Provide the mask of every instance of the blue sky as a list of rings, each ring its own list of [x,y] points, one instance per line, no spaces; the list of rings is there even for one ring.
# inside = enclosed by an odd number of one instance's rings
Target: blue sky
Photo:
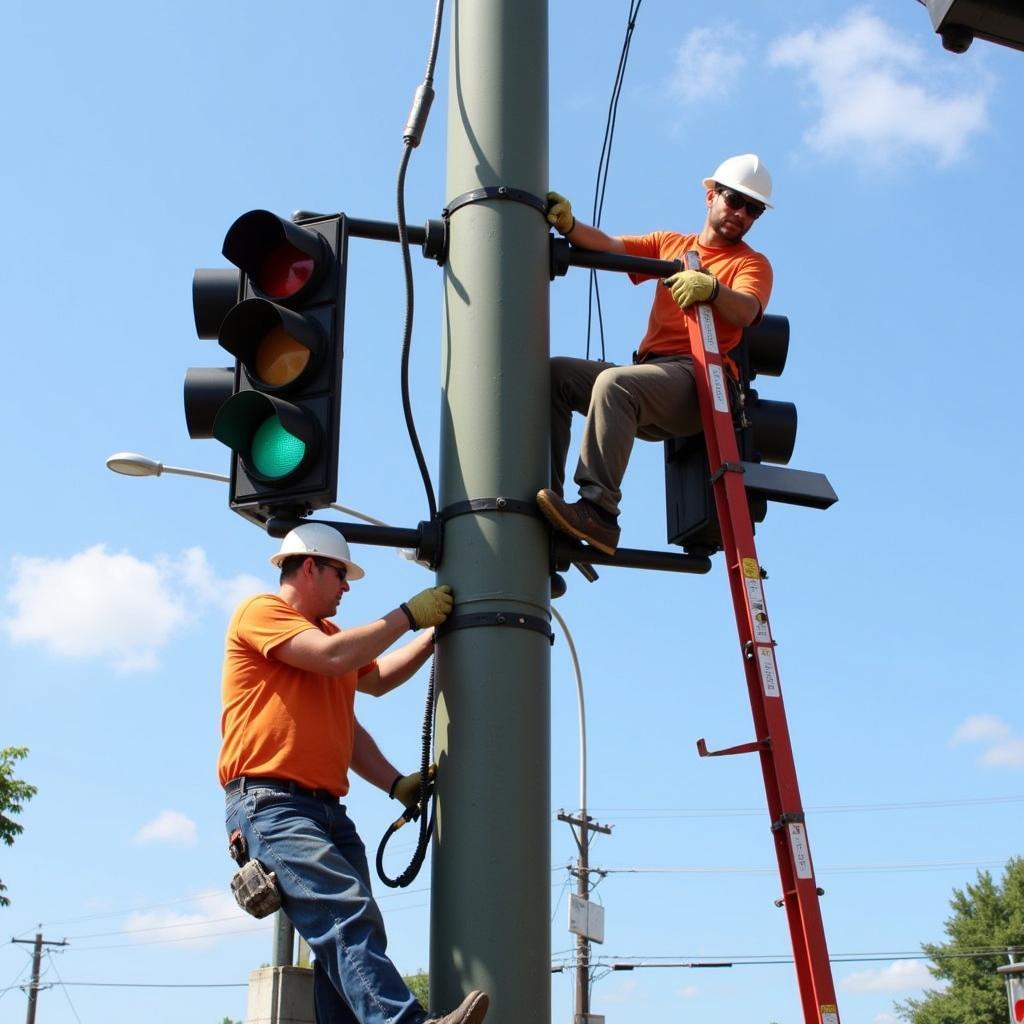
[[[394,184],[406,115],[425,63],[434,7],[427,3],[174,3],[38,4],[8,3],[0,64],[5,249],[7,500],[0,576],[3,695],[0,744],[31,747],[18,773],[40,789],[21,817],[26,832],[0,858],[13,906],[0,913],[0,937],[69,939],[46,961],[39,1016],[50,1024],[242,1018],[248,972],[270,958],[269,928],[233,910],[216,773],[221,642],[232,603],[244,593],[273,587],[270,540],[227,510],[224,489],[205,480],[117,478],[103,467],[107,454],[131,448],[174,465],[226,472],[226,450],[186,436],[180,386],[186,367],[224,365],[223,352],[194,336],[189,285],[194,267],[216,266],[225,229],[248,208],[342,210],[356,216],[394,220]],[[701,180],[727,154],[757,151],[775,176],[774,208],[749,235],[777,271],[771,310],[791,317],[788,370],[761,394],[798,402],[801,426],[792,466],[827,472],[841,501],[826,514],[775,506],[757,536],[786,702],[831,953],[844,1021],[892,1024],[892,1000],[918,994],[930,979],[911,953],[941,937],[950,891],[1021,852],[1024,751],[1014,557],[1023,498],[1016,438],[1020,213],[1015,204],[1024,55],[979,42],[961,57],[943,51],[919,3],[738,2],[714,9],[650,0],[641,7],[621,102],[602,225],[615,234],[701,225]],[[615,830],[592,849],[606,915],[605,960],[787,957],[789,949],[758,765],[753,758],[698,760],[694,740],[722,748],[753,737],[721,559],[707,578],[607,569],[595,586],[574,575],[560,606],[580,653],[587,696],[591,811]],[[356,239],[351,246],[339,501],[399,526],[424,516],[421,486],[402,422],[399,382],[403,297],[398,247]],[[551,5],[550,182],[587,217],[628,4],[559,0]],[[639,970],[597,980],[592,1005],[610,1021],[662,1020],[800,1022],[793,967],[787,963],[715,971]],[[436,468],[439,409],[440,274],[417,257],[417,315],[412,361],[413,405],[427,460]],[[576,688],[566,643],[558,637],[552,660],[553,811],[577,806]],[[623,545],[665,547],[661,447],[638,444],[624,486]],[[374,618],[430,582],[425,572],[384,549],[360,550],[369,574],[344,602],[342,624]],[[407,208],[414,224],[439,215],[444,202],[447,30],[432,121],[408,173]],[[385,700],[364,699],[358,714],[398,764],[415,764],[425,674]],[[408,972],[427,965],[428,869],[409,891],[382,898],[396,962]],[[653,286],[602,279],[608,358],[625,360],[642,333]],[[587,276],[575,270],[552,285],[552,352],[584,354]],[[567,826],[552,824],[552,962],[567,962],[566,865],[575,854]],[[30,947],[0,943],[0,1019],[20,1019]],[[378,792],[357,784],[348,805],[372,847],[393,810]],[[572,977],[553,976],[553,1017],[571,1020]]]

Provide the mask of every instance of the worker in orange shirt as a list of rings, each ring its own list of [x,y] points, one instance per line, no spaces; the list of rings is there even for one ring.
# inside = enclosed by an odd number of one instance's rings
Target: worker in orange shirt
[[[226,796],[226,826],[233,843],[244,842],[244,852],[276,876],[283,910],[315,954],[314,990],[317,1020],[325,1024],[428,1024],[428,1017],[387,955],[382,915],[372,896],[365,849],[340,800],[349,790],[349,769],[409,807],[418,804],[421,774],[401,775],[354,716],[356,691],[381,696],[407,681],[432,654],[433,628],[446,620],[454,603],[449,586],[430,587],[370,624],[341,629],[331,620],[351,582],[364,576],[339,532],[325,523],[304,523],[288,533],[271,562],[281,570],[277,594],[262,594],[243,601],[234,614],[227,632],[222,691],[222,745],[218,768]],[[488,1008],[488,996],[472,991],[455,1011],[429,1020],[439,1024],[480,1024]],[[382,653],[411,628],[422,632],[396,651]]]
[[[537,493],[538,506],[554,528],[611,555],[618,547],[620,488],[635,438],[660,440],[699,433],[702,427],[694,377],[686,310],[697,303],[710,303],[726,368],[735,376],[737,368],[725,354],[739,343],[743,329],[761,320],[771,291],[773,271],[767,259],[744,242],[745,235],[768,206],[773,183],[757,155],[747,154],[726,159],[704,180],[706,219],[698,235],[661,231],[639,236],[613,236],[576,220],[568,200],[554,192],[548,194],[548,221],[578,248],[672,261],[693,250],[699,254],[701,270],[683,270],[670,276],[656,289],[647,331],[629,365],[557,356],[551,360],[551,486]],[[571,504],[562,496],[573,411],[586,415],[575,479],[581,498]],[[650,275],[629,274],[635,284],[651,279]]]

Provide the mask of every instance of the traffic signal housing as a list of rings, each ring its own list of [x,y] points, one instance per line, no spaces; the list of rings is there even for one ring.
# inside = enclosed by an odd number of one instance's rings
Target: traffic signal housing
[[[232,450],[228,504],[234,511],[262,525],[271,514],[301,516],[336,500],[340,418],[347,234],[344,216],[312,216],[295,223],[264,210],[253,210],[238,218],[226,234],[222,252],[238,271],[198,271],[192,288],[197,330],[201,338],[215,332],[220,346],[235,359],[228,391],[225,370],[188,371],[185,404],[190,436],[214,436]]]
[[[756,326],[745,329],[740,344],[728,353],[739,369],[739,380],[731,386],[730,399],[740,461],[753,524],[765,520],[769,500],[826,509],[838,499],[823,474],[783,468],[792,456],[797,430],[797,409],[793,403],[763,399],[750,384],[758,375],[779,377],[784,370],[788,354],[790,331],[788,317],[768,314]],[[704,435],[686,436],[665,441],[667,531],[669,543],[679,544],[692,553],[712,553],[722,546]]]

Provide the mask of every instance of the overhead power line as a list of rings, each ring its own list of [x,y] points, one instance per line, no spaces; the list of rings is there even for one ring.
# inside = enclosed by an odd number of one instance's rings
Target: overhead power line
[[[828,865],[816,867],[816,874],[864,872],[895,872],[941,870],[966,867],[981,867],[1003,865],[1010,856],[1004,858],[911,863],[905,864],[875,864]],[[604,867],[600,870],[606,874],[774,874],[777,868],[756,866],[683,866],[644,867],[640,866]]]
[[[937,809],[971,806],[1000,805],[1024,802],[1024,795],[923,801],[913,801],[871,804],[842,804],[811,806],[804,808],[807,814],[851,813]],[[766,813],[764,808],[743,807],[701,808],[655,808],[599,807],[591,809],[605,818],[623,817],[632,820],[682,818],[762,816]]]
[[[793,956],[785,954],[765,954],[755,955],[733,954],[704,954],[696,959],[685,956],[661,956],[611,955],[603,956],[593,962],[592,966],[607,972],[648,968],[689,967],[733,967],[793,964]],[[989,949],[976,949],[930,955],[917,951],[895,953],[863,954],[832,954],[829,958],[831,964],[887,962],[898,960],[919,960],[988,959],[994,957],[1006,957],[1007,951],[1006,946]],[[569,957],[556,960],[555,964],[560,969],[576,966],[574,960]]]
[[[603,143],[597,171],[592,218],[591,222],[596,227],[600,227],[606,189],[619,100],[621,93],[633,33],[642,0],[630,0],[626,29],[609,106]],[[605,343],[603,319],[596,271],[592,269],[590,273],[586,347],[586,357],[590,359],[590,345],[593,309],[596,302],[600,334],[601,360],[605,360]]]

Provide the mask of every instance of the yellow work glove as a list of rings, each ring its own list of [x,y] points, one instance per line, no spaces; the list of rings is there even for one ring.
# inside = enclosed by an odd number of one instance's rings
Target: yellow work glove
[[[442,585],[424,590],[408,600],[400,606],[409,619],[411,628],[418,629],[443,623],[453,608],[452,591],[450,585]]]
[[[702,270],[682,270],[663,280],[663,284],[670,289],[673,298],[682,310],[696,303],[711,302],[717,297],[719,290],[719,281],[711,274]]]
[[[396,777],[389,792],[390,797],[399,801],[407,808],[412,808],[418,805],[421,788],[421,773],[418,771],[408,775]],[[428,781],[433,781],[436,770],[436,765],[431,765],[428,771]]]
[[[552,191],[547,193],[547,219],[563,236],[571,233],[577,221],[573,215],[570,201],[558,193]]]

